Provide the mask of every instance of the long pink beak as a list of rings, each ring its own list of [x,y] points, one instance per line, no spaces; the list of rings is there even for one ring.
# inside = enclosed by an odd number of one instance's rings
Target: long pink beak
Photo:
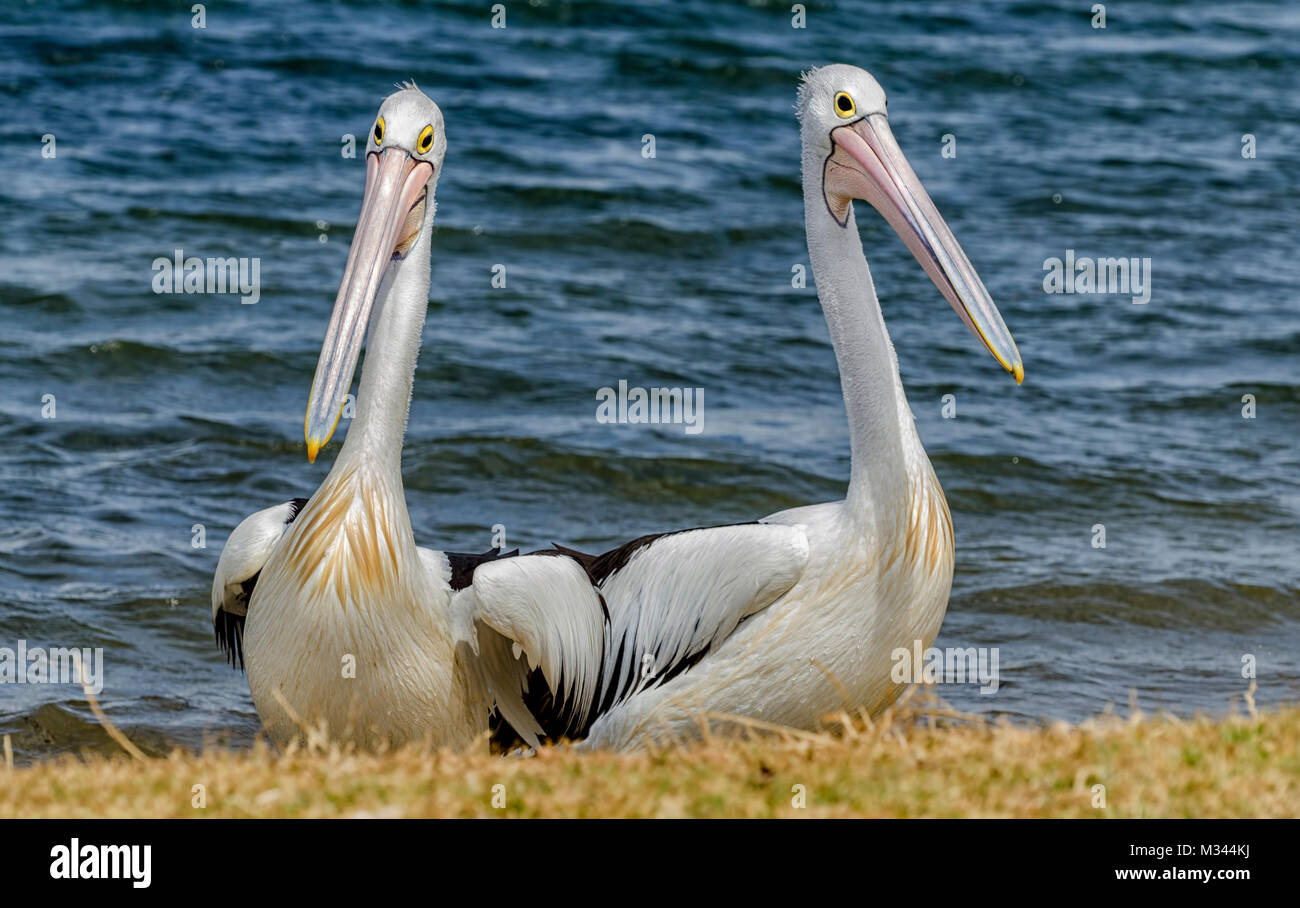
[[[305,420],[305,434],[309,459],[312,463],[336,430],[352,381],[375,299],[387,268],[398,249],[409,213],[420,202],[433,169],[429,163],[414,158],[400,147],[367,154],[365,188],[361,212],[314,377]]]
[[[875,113],[833,130],[831,134],[836,150],[828,160],[826,175],[827,188],[869,202],[885,217],[959,316],[995,358],[1020,383],[1025,372],[1017,346],[979,276],[902,153],[883,113]]]

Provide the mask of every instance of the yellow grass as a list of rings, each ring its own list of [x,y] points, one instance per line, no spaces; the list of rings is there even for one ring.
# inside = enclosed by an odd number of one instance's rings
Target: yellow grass
[[[330,746],[301,747],[279,755],[264,745],[245,751],[213,750],[198,754],[176,752],[165,758],[69,757],[25,768],[0,770],[0,816],[71,817],[1171,817],[1299,816],[1300,808],[1300,709],[1183,722],[1169,717],[1102,717],[1074,727],[1063,723],[1033,728],[980,723],[933,705],[895,710],[874,723],[844,720],[833,733],[769,732],[752,726],[743,734],[635,754],[589,753],[551,746],[530,757],[427,751],[415,747],[382,754],[357,753]],[[1104,786],[1105,807],[1097,807],[1097,786]],[[196,807],[198,785],[207,806]]]

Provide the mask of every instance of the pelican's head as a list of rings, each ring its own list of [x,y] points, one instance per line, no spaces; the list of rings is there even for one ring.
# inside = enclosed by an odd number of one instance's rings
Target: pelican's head
[[[807,155],[815,154],[824,202],[831,217],[842,227],[848,228],[852,200],[864,200],[876,208],[901,238],[963,321],[1018,383],[1023,380],[1023,365],[1016,345],[984,285],[902,153],[888,125],[886,93],[869,73],[854,66],[835,64],[808,72],[800,89],[798,107],[807,166],[814,163]]]
[[[385,98],[369,131],[365,148],[366,180],[361,210],[314,379],[304,426],[309,460],[313,460],[335,431],[351,382],[378,290],[392,263],[404,259],[427,240],[435,209],[434,191],[446,149],[442,112],[435,103],[410,82],[406,87]]]

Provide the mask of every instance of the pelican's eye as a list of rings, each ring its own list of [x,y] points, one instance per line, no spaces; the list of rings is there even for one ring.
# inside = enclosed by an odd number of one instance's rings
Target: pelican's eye
[[[834,104],[835,110],[838,116],[845,119],[849,118],[855,115],[856,111],[856,105],[850,95],[844,92],[840,92],[835,95]]]
[[[432,148],[434,136],[434,130],[432,125],[427,125],[420,134],[417,141],[417,151],[422,154],[428,153]]]
[[[385,132],[385,123],[384,119],[381,115],[375,123],[373,131],[373,138],[376,145],[382,145]]]

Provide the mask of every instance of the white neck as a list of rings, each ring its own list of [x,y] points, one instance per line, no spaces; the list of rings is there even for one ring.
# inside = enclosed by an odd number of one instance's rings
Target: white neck
[[[908,471],[920,447],[902,385],[895,352],[885,325],[850,204],[846,224],[841,227],[827,208],[822,189],[824,159],[805,137],[803,164],[803,184],[806,231],[812,269],[837,361],[850,430],[851,472],[846,502],[851,512],[866,521],[890,512],[908,493]]]
[[[421,346],[430,282],[430,224],[433,218],[433,191],[429,188],[429,210],[421,237],[406,257],[390,265],[377,294],[367,340],[355,414],[336,462],[342,463],[364,458],[371,469],[380,469],[392,482],[392,488],[401,491],[401,451],[409,414],[416,363]]]

